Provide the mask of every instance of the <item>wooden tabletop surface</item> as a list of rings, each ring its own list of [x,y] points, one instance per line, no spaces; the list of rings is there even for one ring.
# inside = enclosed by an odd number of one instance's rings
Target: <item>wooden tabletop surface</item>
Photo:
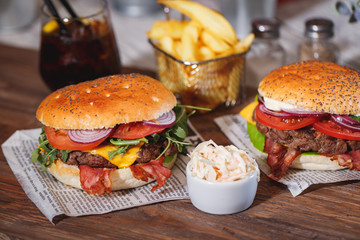
[[[105,214],[80,217],[65,217],[53,225],[42,214],[26,195],[10,169],[2,152],[0,156],[0,239],[178,239],[291,239],[360,239],[360,182],[356,181],[312,186],[300,195],[294,198],[285,186],[272,180],[262,174],[255,200],[252,206],[246,211],[230,215],[213,215],[204,213],[196,209],[189,200],[181,200],[164,202]],[[38,72],[38,55],[36,51],[20,49],[0,45],[0,143],[2,143],[17,130],[37,128],[41,126],[35,117],[36,108],[42,99],[50,92],[43,83]],[[226,145],[231,143],[222,133],[213,121],[214,117],[237,112],[243,107],[239,105],[231,108],[221,108],[207,114],[193,116],[192,121],[196,128],[205,140],[212,139],[219,144]],[[139,71],[131,68],[123,68],[125,72]]]

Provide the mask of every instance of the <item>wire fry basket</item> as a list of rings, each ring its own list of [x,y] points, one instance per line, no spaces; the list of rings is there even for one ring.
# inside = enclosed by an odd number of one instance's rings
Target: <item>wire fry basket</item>
[[[244,78],[244,72],[247,52],[245,52],[224,57],[204,61],[192,62],[178,60],[161,49],[149,38],[149,42],[153,47],[157,63],[158,73],[159,80],[166,86],[176,95],[180,97],[181,104],[210,108],[213,109],[222,104],[229,106],[233,106],[236,102],[240,100],[243,94]]]

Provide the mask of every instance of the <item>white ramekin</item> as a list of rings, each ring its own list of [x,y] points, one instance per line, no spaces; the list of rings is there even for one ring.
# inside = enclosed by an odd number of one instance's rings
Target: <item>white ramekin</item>
[[[210,182],[191,175],[189,163],[186,168],[187,184],[189,194],[192,204],[197,208],[202,211],[213,214],[231,214],[243,211],[250,207],[254,200],[256,194],[258,182],[258,174],[255,170],[250,177],[246,179],[232,182]]]

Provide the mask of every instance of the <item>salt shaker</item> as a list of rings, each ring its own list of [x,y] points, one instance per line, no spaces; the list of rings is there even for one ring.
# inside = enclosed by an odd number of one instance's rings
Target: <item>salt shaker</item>
[[[279,21],[275,19],[255,19],[252,23],[252,31],[255,35],[255,39],[247,56],[246,63],[246,84],[248,87],[257,89],[259,82],[267,75],[273,70],[279,67],[284,65],[286,60],[286,56],[285,52],[283,48],[279,42],[280,32],[279,34],[280,25]]]
[[[304,41],[300,45],[298,51],[298,61],[303,61],[312,60],[327,61],[336,63],[338,59],[339,55],[339,49],[335,44],[331,42],[331,39],[334,35],[334,30],[333,32],[334,25],[332,21],[328,19],[320,18],[314,18],[306,21],[305,26],[305,37]]]

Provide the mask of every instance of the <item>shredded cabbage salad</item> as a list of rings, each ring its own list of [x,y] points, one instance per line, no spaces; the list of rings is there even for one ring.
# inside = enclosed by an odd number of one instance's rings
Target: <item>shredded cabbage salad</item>
[[[192,176],[212,182],[228,182],[242,180],[251,176],[255,170],[257,173],[257,180],[260,181],[260,172],[257,163],[247,155],[245,151],[239,149],[232,145],[226,146],[220,146],[216,144],[211,140],[200,143],[189,155],[190,159],[189,165]]]

